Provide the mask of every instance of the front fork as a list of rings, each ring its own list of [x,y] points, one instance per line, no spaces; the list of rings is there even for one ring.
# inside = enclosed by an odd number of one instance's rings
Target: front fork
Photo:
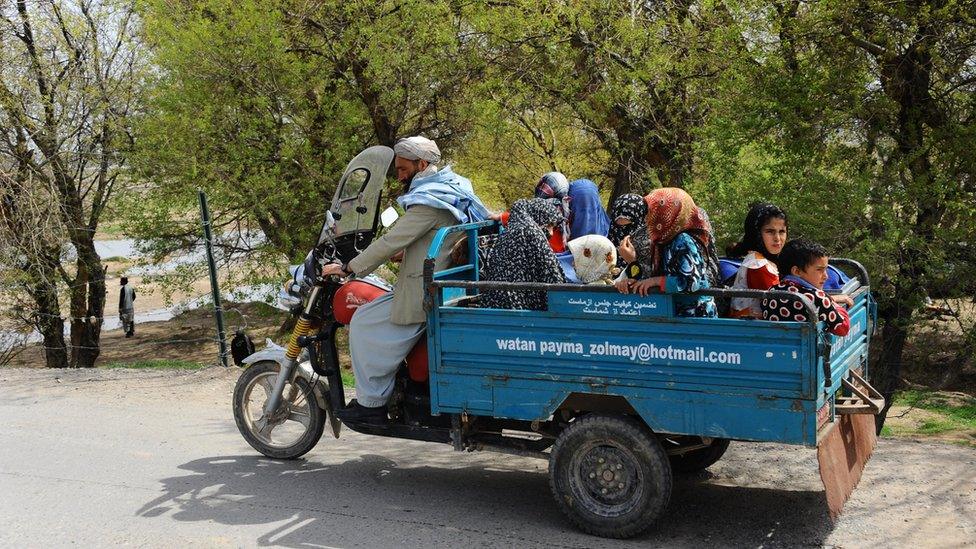
[[[313,314],[324,289],[321,285],[315,285],[312,290],[306,306],[292,332],[286,351],[286,359],[281,365],[274,387],[265,404],[264,417],[271,417],[277,410],[281,403],[285,385],[292,380],[296,370],[301,349],[299,338],[309,335],[312,330]]]

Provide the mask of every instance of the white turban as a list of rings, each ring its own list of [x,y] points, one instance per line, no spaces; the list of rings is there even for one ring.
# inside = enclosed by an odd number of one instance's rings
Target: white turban
[[[396,156],[410,160],[424,160],[431,164],[439,162],[441,158],[440,150],[435,142],[422,136],[412,136],[414,137],[403,138],[397,141],[393,148]]]

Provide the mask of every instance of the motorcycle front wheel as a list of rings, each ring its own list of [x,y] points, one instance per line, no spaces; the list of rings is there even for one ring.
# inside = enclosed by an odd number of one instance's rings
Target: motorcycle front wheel
[[[305,454],[315,446],[322,435],[328,414],[319,406],[310,383],[300,376],[296,376],[293,383],[286,384],[283,392],[282,403],[274,414],[265,417],[264,407],[273,390],[280,366],[274,361],[263,361],[254,364],[244,370],[237,382],[234,391],[233,405],[236,424],[243,437],[252,447],[265,456],[278,459],[295,459]]]

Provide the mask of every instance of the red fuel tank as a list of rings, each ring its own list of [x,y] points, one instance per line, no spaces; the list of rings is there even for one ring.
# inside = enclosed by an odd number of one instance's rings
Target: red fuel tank
[[[345,283],[335,294],[333,300],[333,313],[336,320],[341,324],[348,325],[357,309],[361,306],[372,301],[386,293],[388,289],[362,279],[358,279]]]
[[[418,382],[427,382],[429,375],[429,364],[427,340],[426,335],[423,335],[407,356],[406,358],[408,374],[411,380]]]

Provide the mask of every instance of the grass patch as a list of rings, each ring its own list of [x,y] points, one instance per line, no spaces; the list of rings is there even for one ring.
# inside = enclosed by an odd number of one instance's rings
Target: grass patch
[[[130,362],[112,362],[102,366],[104,368],[150,369],[202,369],[206,365],[196,362],[171,359],[153,359],[151,360],[142,360]]]
[[[881,433],[882,437],[929,437],[938,440],[976,448],[976,397],[961,393],[942,392],[923,390],[907,390],[896,394],[893,403],[900,411],[890,415]]]
[[[350,370],[340,369],[341,376],[343,387],[348,388],[355,388],[355,379],[353,374]]]
[[[917,431],[922,434],[941,434],[955,430],[958,426],[954,422],[947,420],[926,420],[918,427]]]
[[[898,404],[927,410],[943,416],[943,420],[925,422],[921,428],[927,428],[929,432],[941,432],[953,428],[976,429],[976,398],[967,395],[938,393],[938,392],[915,390],[909,390],[899,393],[895,398],[895,403]]]

